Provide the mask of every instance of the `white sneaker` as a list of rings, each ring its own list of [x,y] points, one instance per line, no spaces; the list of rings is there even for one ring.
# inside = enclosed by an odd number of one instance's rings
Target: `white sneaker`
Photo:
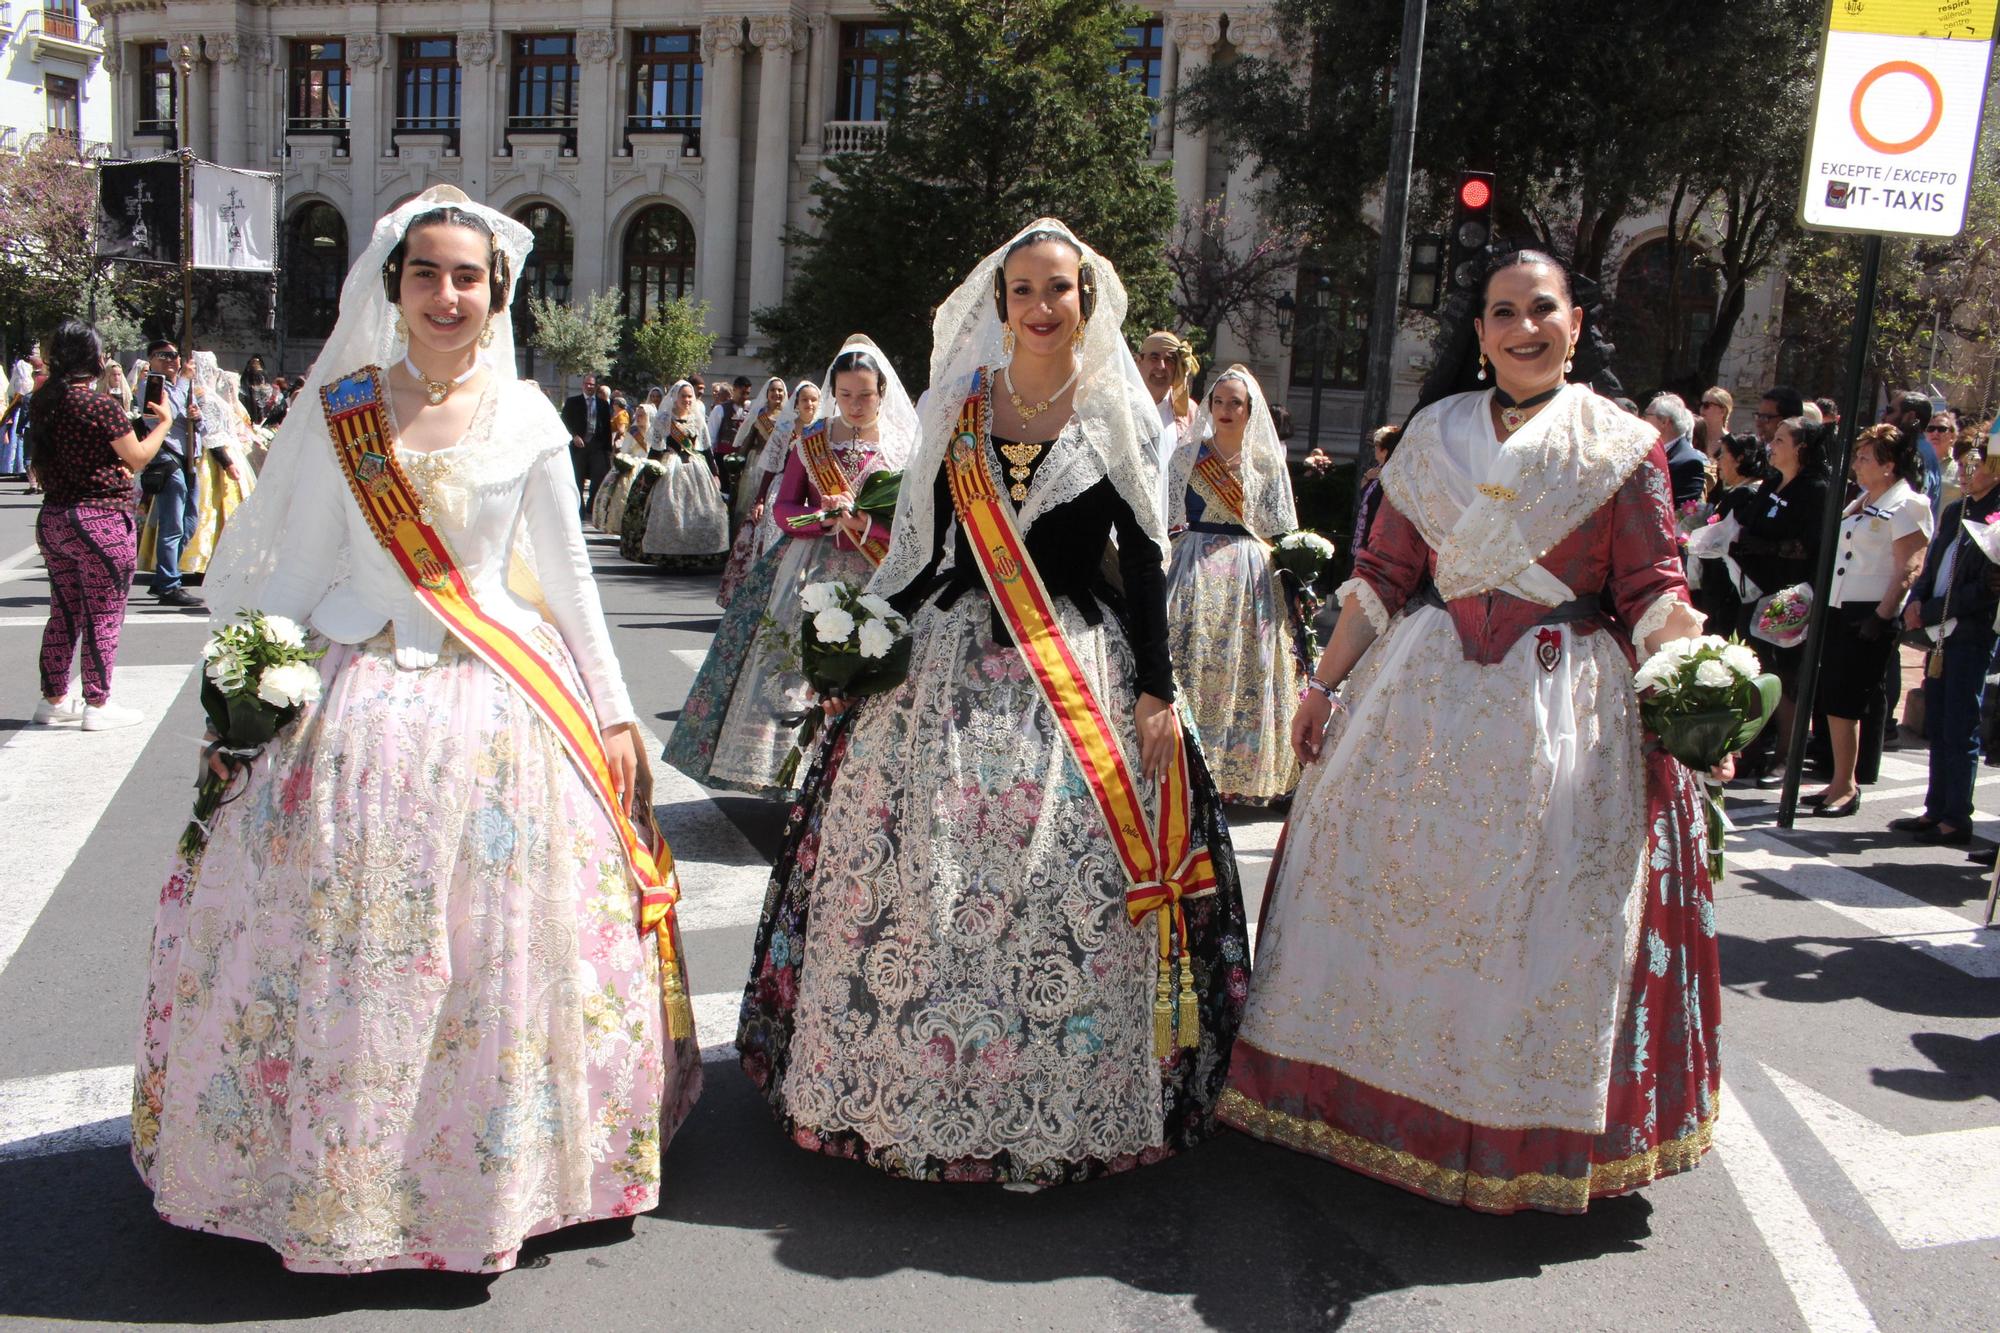
[[[85,705],[82,712],[81,729],[86,732],[116,729],[137,724],[145,720],[145,714],[139,710],[122,707],[108,701],[104,704],[95,706]]]
[[[85,707],[79,691],[73,686],[59,703],[51,703],[45,700],[38,701],[32,719],[35,725],[48,726],[81,721]]]

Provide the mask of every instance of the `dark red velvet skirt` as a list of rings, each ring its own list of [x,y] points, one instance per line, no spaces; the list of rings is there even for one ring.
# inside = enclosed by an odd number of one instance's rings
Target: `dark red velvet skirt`
[[[1583,1213],[1594,1198],[1621,1194],[1694,1166],[1710,1147],[1720,1084],[1717,1035],[1720,985],[1713,893],[1705,864],[1701,799],[1695,782],[1678,763],[1651,746],[1647,753],[1648,853],[1645,899],[1628,1000],[1619,1016],[1602,1133],[1548,1128],[1500,1129],[1481,1125],[1348,1077],[1338,1070],[1270,1055],[1239,1035],[1218,1114],[1224,1122],[1255,1137],[1321,1157],[1432,1199],[1495,1214],[1530,1209],[1563,1213]]]

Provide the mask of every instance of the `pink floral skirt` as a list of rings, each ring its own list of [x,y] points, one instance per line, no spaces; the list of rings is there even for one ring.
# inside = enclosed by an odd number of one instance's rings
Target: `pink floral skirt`
[[[694,1043],[666,1040],[655,950],[637,934],[637,903],[612,826],[543,722],[492,669],[451,642],[430,669],[398,671],[387,634],[358,647],[335,645],[323,661],[324,700],[255,762],[242,793],[223,808],[199,860],[176,859],[158,908],[136,1076],[132,1153],[163,1218],[177,1225],[265,1242],[295,1271],[357,1272],[410,1266],[494,1273],[512,1268],[524,1238],[583,1221],[646,1211],[659,1201],[661,1151],[698,1096],[701,1064]],[[541,647],[568,666],[560,640],[544,625]]]

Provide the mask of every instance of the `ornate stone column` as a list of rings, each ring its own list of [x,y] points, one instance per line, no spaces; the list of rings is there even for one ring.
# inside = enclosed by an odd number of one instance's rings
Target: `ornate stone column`
[[[1208,67],[1213,49],[1221,40],[1221,15],[1210,12],[1189,12],[1175,15],[1172,24],[1172,38],[1178,54],[1176,92],[1185,87],[1202,71]],[[1176,121],[1173,142],[1173,181],[1178,203],[1183,207],[1197,207],[1207,199],[1207,170],[1208,148],[1206,133]]]
[[[803,26],[788,14],[752,18],[749,29],[750,41],[762,51],[753,178],[750,289],[745,351],[754,354],[762,342],[752,319],[757,310],[778,305],[784,297],[786,260],[783,235],[788,219],[791,158],[790,100],[793,54],[803,46]]]
[[[209,71],[203,56],[202,35],[195,33],[180,33],[169,37],[169,58],[174,63],[177,79],[185,78],[182,91],[186,97],[187,146],[192,147],[198,155],[206,158],[214,156],[209,134],[211,100],[208,87]],[[185,48],[191,54],[192,60],[183,76],[182,52]]]
[[[624,119],[617,96],[620,34],[611,28],[582,29],[576,38],[581,77],[577,139],[577,185],[580,201],[579,214],[574,220],[573,289],[578,295],[604,290],[608,282],[606,256],[611,244],[606,236],[609,165],[613,148],[623,146]]]
[[[704,22],[702,32],[705,86],[701,145],[705,199],[699,242],[699,296],[709,303],[708,329],[719,336],[717,352],[726,356],[736,349],[735,281],[737,269],[737,232],[740,184],[743,17],[735,15],[711,15]]]
[[[251,166],[246,136],[250,118],[247,107],[247,83],[241,39],[234,31],[207,34],[205,41],[208,57],[215,63],[221,114],[215,119],[215,159],[225,165],[239,167]]]
[[[828,95],[827,86],[831,71],[831,25],[824,13],[807,20],[809,37],[803,149],[808,154],[817,155],[823,151],[823,128],[826,117]]]
[[[347,48],[351,79],[348,134],[351,188],[348,223],[350,239],[370,235],[374,220],[384,211],[376,197],[379,162],[385,146],[382,56],[383,40],[379,34],[370,32],[349,35]]]
[[[459,146],[462,177],[467,194],[476,199],[484,198],[497,137],[493,126],[496,35],[489,29],[470,29],[459,32],[457,48],[461,71]]]

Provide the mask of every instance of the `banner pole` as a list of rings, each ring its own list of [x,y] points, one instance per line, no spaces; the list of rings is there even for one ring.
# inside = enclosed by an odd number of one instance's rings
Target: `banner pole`
[[[1839,539],[1849,458],[1860,424],[1861,403],[1882,252],[1882,236],[1874,233],[1866,238],[1851,340],[1843,414],[1822,522],[1806,648],[1800,670],[1778,818],[1780,828],[1793,828],[1829,611],[1828,600]]]

